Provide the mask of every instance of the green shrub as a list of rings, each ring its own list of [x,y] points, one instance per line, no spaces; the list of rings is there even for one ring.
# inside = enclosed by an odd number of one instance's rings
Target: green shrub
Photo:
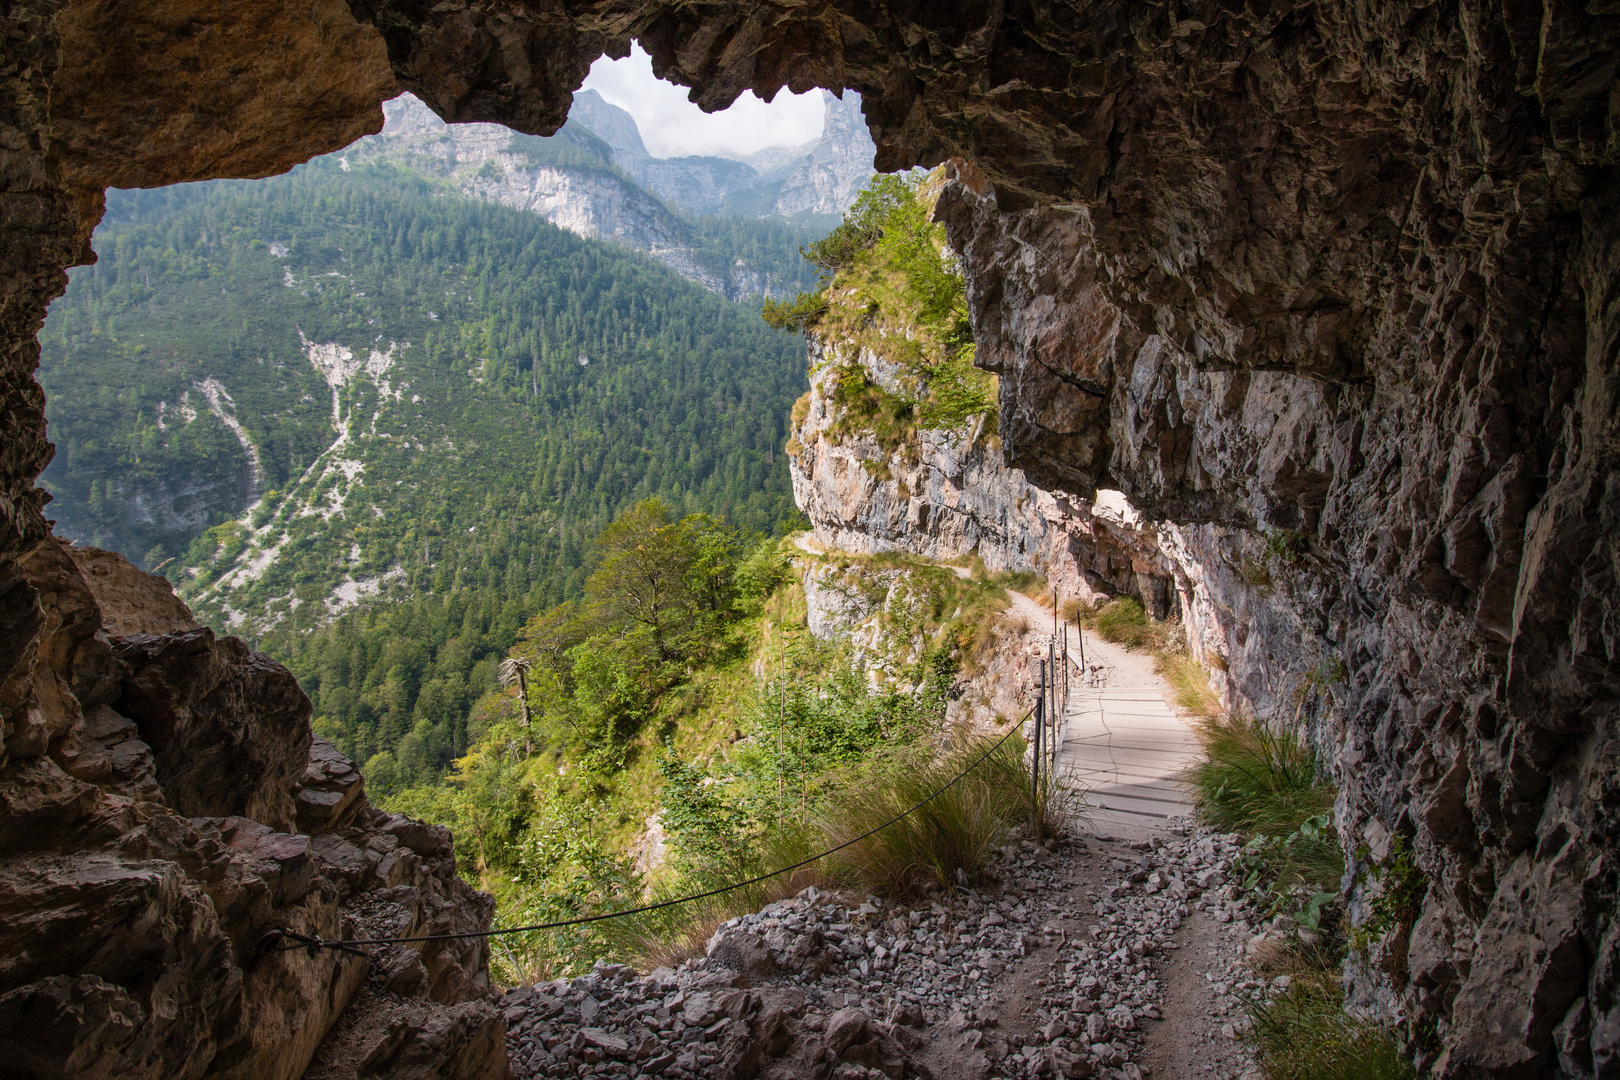
[[[665,790],[666,813],[686,872],[665,879],[637,903],[648,903],[702,892],[797,863],[877,829],[876,833],[807,866],[715,896],[595,924],[610,953],[645,968],[698,954],[719,923],[816,884],[841,885],[898,897],[915,897],[929,889],[984,883],[989,855],[1034,817],[1041,835],[1050,835],[1080,809],[1075,795],[1050,777],[1037,789],[1032,785],[1023,740],[1014,736],[998,744],[987,738],[968,739],[939,755],[920,748],[848,771],[837,788],[821,798],[803,824],[794,821],[748,834],[738,821],[714,823],[727,812],[705,789],[690,766],[667,761],[665,771],[677,793]],[[892,822],[918,802],[924,805]]]
[[[1274,909],[1282,910],[1310,903],[1317,910],[1344,871],[1344,855],[1330,821],[1336,790],[1326,781],[1315,753],[1292,732],[1274,730],[1269,724],[1236,716],[1201,721],[1196,727],[1204,755],[1187,773],[1201,819],[1213,828],[1250,836],[1239,863],[1246,888],[1263,888],[1270,892]]]
[[[1278,530],[1266,533],[1266,556],[1278,559],[1289,565],[1297,566],[1303,563],[1304,557],[1309,552],[1309,537],[1305,534],[1290,530]]]
[[[827,308],[827,299],[820,292],[802,292],[791,301],[779,301],[769,297],[764,300],[761,315],[766,324],[775,329],[796,333],[803,332],[807,327],[812,327]]]
[[[1120,597],[1109,602],[1096,616],[1096,630],[1105,640],[1133,648],[1149,647],[1159,644],[1166,635],[1149,619],[1141,603],[1133,597]]]
[[[1373,943],[1392,930],[1411,927],[1421,911],[1421,906],[1429,884],[1427,876],[1417,864],[1411,851],[1409,842],[1404,835],[1396,834],[1386,857],[1372,866],[1366,875],[1380,887],[1367,904],[1366,918],[1352,933],[1350,946],[1357,951],[1364,951]],[[1370,854],[1364,846],[1358,853],[1363,861],[1370,860]]]

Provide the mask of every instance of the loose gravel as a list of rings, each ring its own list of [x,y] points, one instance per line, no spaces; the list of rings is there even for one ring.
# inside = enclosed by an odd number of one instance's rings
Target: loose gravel
[[[1176,1073],[1231,1080],[1255,1075],[1243,1001],[1281,989],[1252,972],[1245,960],[1280,928],[1259,923],[1255,909],[1230,877],[1238,840],[1181,826],[1162,837],[1130,845],[1093,836],[1044,846],[1025,840],[1006,845],[995,858],[995,889],[964,889],[912,906],[814,889],[723,924],[708,944],[708,955],[645,975],[604,962],[584,976],[511,991],[504,997],[513,1074],[521,1080],[535,1077],[806,1078],[930,1077],[940,1080],[1036,1077],[1138,1080],[1152,1075],[1150,1062],[1175,1062]],[[1193,940],[1202,955],[1176,955]],[[1176,1011],[1167,1016],[1166,979]]]

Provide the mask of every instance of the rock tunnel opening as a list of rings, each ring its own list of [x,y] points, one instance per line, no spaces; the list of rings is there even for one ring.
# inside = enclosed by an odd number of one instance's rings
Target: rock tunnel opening
[[[329,934],[366,861],[332,823],[366,829],[398,862],[403,920],[488,918],[454,881],[447,839],[364,806],[340,765],[308,758],[307,703],[290,680],[181,620],[146,581],[79,562],[50,538],[37,478],[48,460],[36,334],[68,266],[84,261],[106,188],[274,174],[381,127],[381,102],[407,88],[447,121],[496,121],[536,135],[555,132],[592,60],[643,43],[659,75],[695,88],[699,105],[834,85],[859,90],[882,171],[960,160],[940,211],[964,265],[982,364],[1000,375],[1007,457],[1048,490],[1084,500],[1118,488],[1153,528],[1198,635],[1224,659],[1238,699],[1273,712],[1309,673],[1337,663],[1330,707],[1313,733],[1343,784],[1337,817],[1351,851],[1399,832],[1432,882],[1406,935],[1362,985],[1368,1004],[1404,1015],[1437,1076],[1608,1076],[1616,1066],[1614,762],[1620,754],[1620,444],[1616,416],[1620,256],[1613,14],[1551,7],[1534,26],[1501,9],[1317,4],[1306,10],[1113,3],[1079,12],[1059,5],[694,7],[630,2],[571,7],[323,0],[284,5],[41,3],[10,10],[4,96],[3,449],[0,460],[4,842],[8,954],[22,957],[3,990],[65,1033],[46,1050],[13,1028],[0,1036],[44,1075],[111,1061],[138,1074],[297,1075],[359,973],[339,957],[315,974],[243,963],[268,912]],[[137,951],[190,988],[184,1007],[158,1015],[93,956],[30,952],[21,937],[83,924],[89,911],[161,910],[163,931]],[[499,1055],[477,996],[483,961],[475,949],[424,956],[392,975],[417,1020],[439,1005],[438,1052],[484,1069]],[[138,811],[136,795],[164,777],[163,750],[224,729],[268,755],[245,787],[226,791],[172,771],[176,812]],[[1241,563],[1283,532],[1299,553],[1286,579],[1261,592]],[[72,870],[40,888],[42,865],[64,858]],[[249,713],[294,735],[256,734]],[[134,633],[111,612],[146,612]],[[314,856],[340,869],[316,882]]]

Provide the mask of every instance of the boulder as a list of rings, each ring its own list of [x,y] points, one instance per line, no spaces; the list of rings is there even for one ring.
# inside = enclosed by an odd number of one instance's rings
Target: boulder
[[[851,1006],[836,1011],[828,1018],[824,1036],[828,1047],[836,1054],[841,1056],[849,1046],[858,1042],[864,1037],[870,1024],[870,1016],[861,1009]]]
[[[352,762],[341,754],[334,745],[316,736],[311,742],[308,762],[301,778],[293,792],[298,830],[309,835],[316,835],[345,827],[350,824],[358,812],[366,807],[363,778]]]
[[[770,947],[762,936],[736,926],[724,926],[709,939],[705,952],[711,960],[749,977],[763,977],[775,973],[776,966]]]
[[[291,792],[309,763],[311,705],[287,668],[233,638],[218,639],[205,628],[158,636],[146,635],[112,638],[113,652],[127,672],[117,710],[136,721],[142,738],[155,752],[157,777],[167,802],[184,816],[248,816],[280,829],[293,829],[297,818]]]

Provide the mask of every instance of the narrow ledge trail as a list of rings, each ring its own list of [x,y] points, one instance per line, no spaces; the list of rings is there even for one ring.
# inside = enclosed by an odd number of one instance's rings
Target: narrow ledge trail
[[[1174,778],[1193,749],[1190,727],[1174,710],[1150,657],[1086,636],[1094,684],[1072,686],[1058,766],[1087,788],[1091,809],[1070,835],[1042,845],[1023,838],[1006,845],[993,857],[996,887],[943,894],[916,906],[816,888],[720,925],[703,956],[642,976],[623,966],[600,963],[588,975],[509,991],[504,999],[513,1076],[742,1080],[1070,1078],[1108,1080],[1250,1080],[1258,1076],[1245,1035],[1243,999],[1278,989],[1252,973],[1244,960],[1269,932],[1231,877],[1239,839],[1196,829]],[[1027,623],[1026,647],[1044,649],[1051,611],[1015,592],[1010,613]]]

